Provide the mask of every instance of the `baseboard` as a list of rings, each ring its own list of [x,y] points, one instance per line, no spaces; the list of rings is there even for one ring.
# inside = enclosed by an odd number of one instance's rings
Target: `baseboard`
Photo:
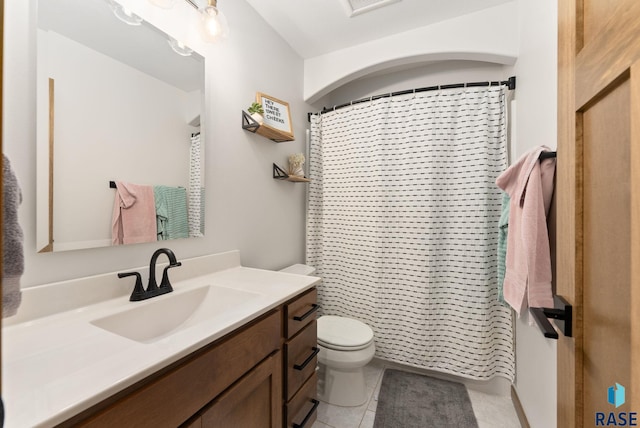
[[[511,397],[514,407],[522,428],[530,428],[527,418],[522,405],[515,389],[512,384],[511,389]]]
[[[373,358],[382,363],[387,367],[392,368],[397,368],[401,370],[408,371],[437,378],[450,381],[462,383],[469,389],[488,394],[509,397],[512,385],[511,381],[501,377],[497,376],[489,380],[475,380],[466,378],[459,376],[422,368],[415,367],[404,364],[394,362],[377,357]]]

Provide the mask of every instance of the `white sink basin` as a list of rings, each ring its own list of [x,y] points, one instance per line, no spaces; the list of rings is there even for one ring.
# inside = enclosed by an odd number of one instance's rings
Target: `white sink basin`
[[[141,302],[131,302],[131,308],[91,321],[93,325],[120,336],[143,343],[150,343],[204,321],[219,316],[223,312],[261,297],[261,294],[217,286],[204,286],[181,293],[174,292],[163,295]]]

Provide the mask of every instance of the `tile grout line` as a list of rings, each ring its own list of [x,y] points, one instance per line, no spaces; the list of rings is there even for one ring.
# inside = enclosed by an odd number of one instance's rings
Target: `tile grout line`
[[[373,412],[374,416],[374,422],[375,420],[375,415],[376,411],[374,410],[368,410],[371,405],[371,401],[376,399],[375,397],[378,386],[381,382],[386,366],[384,363],[375,383],[372,390],[371,395],[367,403],[366,407],[359,425],[361,428],[363,423],[366,416],[369,411]],[[376,409],[377,411],[377,402],[376,404]]]

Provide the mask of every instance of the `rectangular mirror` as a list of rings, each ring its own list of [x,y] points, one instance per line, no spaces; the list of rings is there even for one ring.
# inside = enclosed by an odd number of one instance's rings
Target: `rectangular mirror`
[[[141,185],[183,189],[187,197],[188,237],[202,236],[204,229],[204,144],[199,144],[204,135],[200,120],[204,115],[204,59],[144,20],[138,25],[129,25],[121,20],[123,11],[113,11],[117,4],[110,0],[38,0],[37,69],[37,243],[39,252],[71,250],[112,245],[112,222],[116,192],[109,182],[121,181]]]

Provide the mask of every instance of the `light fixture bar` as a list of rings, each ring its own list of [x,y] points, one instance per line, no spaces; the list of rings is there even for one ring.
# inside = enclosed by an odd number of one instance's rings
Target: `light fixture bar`
[[[194,8],[197,10],[199,10],[199,6],[192,0],[184,0]]]

